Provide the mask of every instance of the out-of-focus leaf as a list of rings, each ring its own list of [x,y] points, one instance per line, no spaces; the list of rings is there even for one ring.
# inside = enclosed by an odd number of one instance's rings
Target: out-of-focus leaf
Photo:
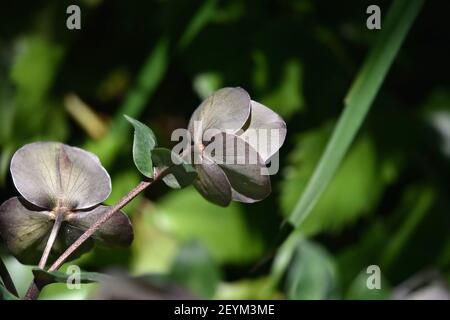
[[[287,274],[286,284],[287,286],[287,295],[289,299],[332,299],[337,297],[337,289],[336,268],[332,257],[319,245],[307,240],[299,240],[297,248]]]
[[[436,111],[444,111],[442,110],[450,111],[450,93],[448,89],[449,88],[437,88],[432,91],[423,104],[423,108],[426,113]]]
[[[141,204],[140,214],[135,214],[132,216],[135,235],[131,248],[132,253],[131,268],[132,274],[157,273],[168,273],[175,257],[179,249],[180,245],[179,241],[172,235],[157,227],[154,222],[152,215],[154,210],[154,206],[152,202],[144,200]],[[181,190],[175,192],[183,192]]]
[[[101,283],[98,289],[93,293],[92,298],[98,300],[175,300],[188,300],[196,298],[180,286],[174,283],[167,275],[151,274],[147,274],[137,277],[130,277],[117,270],[108,281]]]
[[[22,39],[18,44],[17,49],[19,53],[11,70],[11,79],[18,88],[18,103],[25,107],[30,111],[42,100],[52,84],[58,66],[63,54],[63,48],[60,46],[39,35],[33,35]]]
[[[206,298],[212,298],[218,286],[221,276],[218,268],[208,251],[203,245],[197,242],[191,242],[183,246],[177,256],[173,261],[172,268],[170,275],[176,282],[184,286],[199,297]]]
[[[342,288],[348,288],[355,280],[360,271],[372,264],[380,265],[380,253],[382,253],[385,247],[385,243],[389,241],[390,232],[382,221],[374,221],[367,230],[364,230],[362,235],[353,245],[347,246],[337,254],[335,256],[340,271],[340,275],[339,277]]]
[[[10,146],[2,146],[0,153],[0,186],[1,184],[2,186],[5,181],[6,177],[9,172],[10,159],[14,151]]]
[[[24,296],[24,295],[30,284],[33,279],[32,269],[33,267],[21,263],[15,258],[11,255],[2,257],[7,268],[13,278],[14,283],[18,292],[19,296]]]
[[[347,225],[362,214],[367,213],[376,202],[383,185],[377,164],[375,152],[371,139],[367,136],[361,136],[351,149],[324,193],[315,207],[300,227],[303,233],[314,234],[323,231],[336,231]],[[306,133],[301,136],[294,150],[289,156],[289,163],[285,170],[285,178],[282,183],[281,202],[284,214],[288,216],[292,211],[297,200],[304,190],[330,134],[330,125],[317,130]]]
[[[57,271],[52,272],[48,272],[38,268],[34,268],[32,271],[34,275],[36,280],[40,282],[41,284],[46,285],[54,283],[72,283],[72,279],[74,278],[74,273],[68,273]],[[91,283],[105,281],[109,279],[109,276],[104,274],[93,272],[82,272],[77,275],[77,280],[84,284],[87,283]]]
[[[41,300],[84,300],[89,299],[90,295],[97,289],[100,283],[94,283],[82,284],[74,289],[69,289],[66,283],[53,283],[48,285],[47,285],[42,289],[38,299]]]
[[[49,94],[52,87],[65,50],[62,44],[52,39],[50,35],[39,30],[18,39],[14,44],[14,58],[7,70],[9,74],[9,79],[1,76],[2,88],[0,88],[0,108],[1,118],[0,141],[2,145],[6,143],[8,148],[15,149],[25,141],[29,141],[31,136],[36,140],[64,140],[67,134],[66,119],[63,110],[57,100],[50,98]],[[7,154],[3,154],[5,161],[9,161]]]
[[[219,286],[214,299],[223,300],[278,300],[283,298],[283,295],[279,292],[269,292],[266,290],[268,282],[271,280],[267,277],[260,277],[262,278],[241,279],[237,281],[231,282],[222,282]]]
[[[155,169],[155,174],[159,176],[161,175],[165,184],[172,188],[178,189],[187,186],[191,184],[197,176],[197,173],[194,167],[188,163],[187,163],[180,157],[174,153],[170,150],[165,148],[155,148],[152,152],[152,158]],[[177,162],[176,164],[172,160],[172,156]]]
[[[137,120],[125,115],[125,117],[134,127],[133,156],[134,162],[138,170],[145,176],[149,178],[153,178],[153,169],[152,156],[151,158],[152,151],[156,145],[156,138],[152,130],[147,126],[141,122]]]
[[[7,290],[1,282],[0,280],[0,300],[17,300],[20,299]]]
[[[153,212],[149,212],[149,219],[161,230],[173,235],[180,241],[198,240],[202,242],[209,250],[214,258],[219,262],[242,263],[248,262],[256,258],[261,254],[262,246],[260,235],[246,224],[241,206],[237,203],[232,203],[229,207],[223,208],[215,205],[206,201],[198,194],[194,188],[190,187],[169,194],[160,200],[153,210]]]
[[[113,204],[119,201],[132,187],[136,185],[140,182],[142,177],[141,174],[132,167],[128,168],[130,169],[124,170],[120,170],[112,177],[112,184],[114,187],[110,195],[107,200],[108,204]],[[134,212],[133,208],[134,209],[139,202],[140,201],[132,201],[122,210],[130,215]]]
[[[302,68],[300,62],[297,60],[292,60],[287,62],[284,68],[284,72],[278,87],[268,95],[262,97],[261,102],[269,107],[286,119],[290,118],[294,113],[303,109],[304,105],[304,99],[302,93]]]
[[[0,257],[0,284],[4,283],[3,284],[6,289],[15,296],[18,296],[17,288],[16,288],[13,280],[10,273],[1,256]]]
[[[205,99],[223,86],[223,78],[220,73],[214,72],[208,72],[200,74],[194,77],[193,83],[193,87],[199,97],[203,100]]]
[[[381,278],[381,289],[373,288],[375,289],[369,289],[367,285],[367,280],[372,275],[364,270],[362,270],[353,281],[350,286],[344,298],[352,300],[384,300],[390,298],[390,292],[391,288],[386,278],[384,278],[382,272],[380,276]]]
[[[377,93],[413,22],[420,11],[424,1],[414,1],[400,0],[393,3],[384,22],[383,27],[376,42],[354,82],[345,100],[345,108],[313,174],[301,196],[298,200],[290,216],[290,222],[297,228],[310,213],[331,181],[347,152],[372,104]]]
[[[0,69],[0,81],[3,83],[0,87],[0,114],[2,115],[0,118],[0,145],[4,146],[12,136],[14,120],[15,108],[13,98],[13,90],[7,81],[6,77],[2,77],[2,73]]]
[[[446,89],[435,89],[430,95],[427,99],[423,106],[427,121],[434,129],[438,133],[440,142],[440,148],[443,154],[448,158],[450,158],[450,92]]]

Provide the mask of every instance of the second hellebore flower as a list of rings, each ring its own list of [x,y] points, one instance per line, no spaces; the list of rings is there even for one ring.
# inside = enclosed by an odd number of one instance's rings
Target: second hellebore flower
[[[286,124],[280,116],[265,106],[250,99],[249,94],[241,88],[224,88],[217,91],[203,102],[194,112],[190,120],[188,129],[193,140],[194,163],[198,174],[194,184],[198,191],[207,199],[221,206],[227,206],[231,200],[249,203],[259,201],[268,196],[271,191],[270,178],[267,172],[266,165],[276,153],[284,142],[286,134]]]
[[[95,155],[78,148],[54,142],[35,142],[24,146],[15,153],[11,161],[11,172],[14,184],[22,197],[14,197],[3,203],[0,207],[0,234],[10,250],[21,262],[29,264],[36,264],[45,248],[51,230],[56,219],[62,223],[50,256],[54,258],[68,247],[109,208],[99,204],[108,198],[111,191],[111,183],[109,175]],[[81,246],[72,258],[78,256],[92,247],[94,240],[106,245],[116,245],[125,246],[130,244],[133,238],[133,232],[131,224],[127,216],[119,211],[98,230],[91,239]]]

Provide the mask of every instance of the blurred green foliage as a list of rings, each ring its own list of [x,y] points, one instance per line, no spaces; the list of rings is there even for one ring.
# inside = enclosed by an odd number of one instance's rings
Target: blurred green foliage
[[[16,194],[9,175],[9,160],[16,149],[26,143],[38,140],[56,140],[85,148],[97,154],[112,176],[113,192],[107,203],[111,205],[136,184],[140,177],[133,164],[132,151],[133,130],[123,117],[126,113],[153,128],[160,146],[171,147],[170,135],[174,129],[187,126],[190,114],[207,95],[222,86],[242,86],[256,99],[284,116],[288,125],[287,141],[280,151],[280,173],[272,178],[274,193],[263,202],[250,205],[234,203],[229,208],[220,208],[207,202],[192,188],[172,191],[162,183],[157,184],[126,207],[135,227],[135,240],[130,250],[110,250],[99,248],[75,261],[85,271],[100,272],[114,267],[124,269],[133,276],[156,273],[170,275],[193,293],[203,297],[236,298],[366,299],[389,298],[395,287],[422,270],[435,269],[450,282],[450,193],[450,94],[447,21],[448,7],[444,1],[428,1],[410,31],[359,133],[329,186],[292,241],[292,258],[287,259],[286,273],[273,288],[270,273],[275,253],[291,231],[285,220],[302,193],[318,162],[344,104],[343,99],[362,62],[380,33],[365,28],[366,7],[374,1],[252,0],[210,1],[80,1],[83,29],[71,32],[65,28],[67,0],[38,0],[31,2],[0,3],[0,197],[1,202]],[[69,291],[61,284],[51,284],[43,290],[42,298],[86,298],[98,287],[94,284],[83,285],[81,290]],[[107,130],[104,135],[94,136],[84,127],[95,125],[82,120],[85,113],[64,98],[73,93],[84,102]],[[2,247],[1,252],[22,295],[31,278],[31,268],[18,264]],[[369,290],[365,285],[368,265],[380,265],[382,274],[382,290]],[[388,10],[390,1],[376,1],[384,15]]]

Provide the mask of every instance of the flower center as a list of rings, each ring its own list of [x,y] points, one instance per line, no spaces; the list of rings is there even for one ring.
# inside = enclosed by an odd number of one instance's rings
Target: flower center
[[[72,212],[72,208],[66,206],[62,201],[58,200],[57,204],[56,205],[51,212],[51,213],[55,218],[60,215],[64,215],[66,217]]]

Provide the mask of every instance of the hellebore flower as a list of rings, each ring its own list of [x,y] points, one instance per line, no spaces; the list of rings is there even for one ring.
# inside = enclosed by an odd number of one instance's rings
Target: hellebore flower
[[[217,91],[199,105],[190,118],[188,129],[192,138],[193,145],[190,153],[198,174],[194,184],[197,189],[207,200],[222,206],[226,206],[233,200],[248,203],[259,201],[268,196],[271,191],[270,180],[266,165],[283,144],[286,134],[286,124],[280,116],[260,103],[251,100],[249,94],[241,88],[224,88]]]
[[[50,257],[54,258],[61,253],[69,246],[107,210],[108,206],[98,205],[110,196],[111,188],[111,181],[109,175],[95,155],[81,149],[55,142],[35,142],[24,146],[16,151],[11,161],[10,169],[14,185],[22,197],[14,197],[3,203],[0,207],[0,234],[10,251],[22,262],[28,264],[36,264],[40,257],[45,247],[54,223],[58,217],[62,224],[53,245]],[[101,244],[110,245],[126,246],[130,244],[133,238],[133,232],[131,224],[125,213],[118,211],[94,234],[93,238],[85,242],[71,258],[75,258],[91,248],[94,240]]]

